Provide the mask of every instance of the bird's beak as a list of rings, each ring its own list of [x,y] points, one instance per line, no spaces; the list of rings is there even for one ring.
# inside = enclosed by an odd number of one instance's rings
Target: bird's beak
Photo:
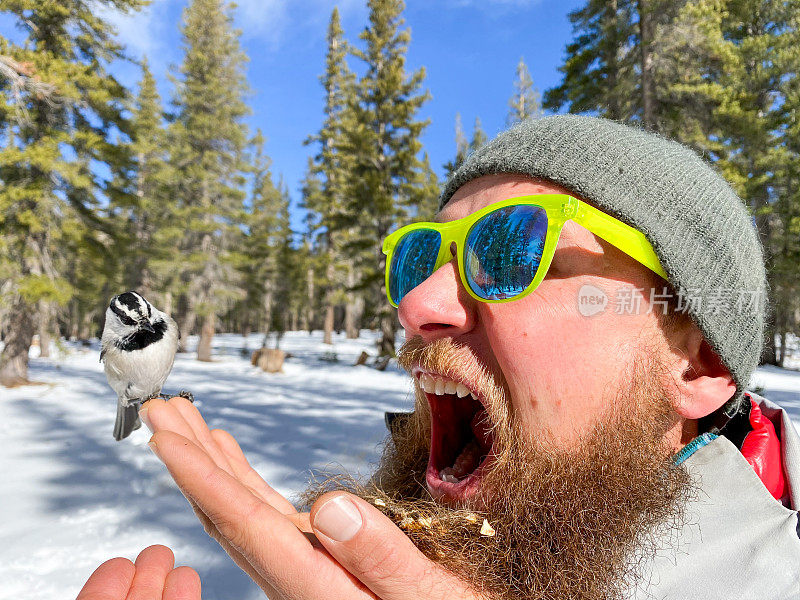
[[[155,331],[151,324],[147,321],[142,321],[144,322],[140,323],[140,328],[151,333],[155,333]]]

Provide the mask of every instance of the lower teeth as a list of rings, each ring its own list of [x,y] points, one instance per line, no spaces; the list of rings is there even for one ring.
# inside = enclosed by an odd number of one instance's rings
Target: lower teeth
[[[476,440],[472,439],[464,448],[456,459],[452,467],[447,467],[440,471],[440,477],[442,481],[453,483],[457,483],[463,479],[467,475],[476,469],[480,462],[479,455],[480,450]]]

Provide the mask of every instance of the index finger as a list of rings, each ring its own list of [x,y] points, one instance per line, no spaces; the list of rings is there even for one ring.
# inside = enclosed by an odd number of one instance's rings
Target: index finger
[[[310,600],[323,597],[344,597],[354,600],[375,598],[366,588],[336,562],[324,549],[314,546],[304,534],[283,514],[258,498],[238,480],[217,466],[205,452],[183,437],[170,431],[159,431],[152,436],[151,443],[181,490],[209,519],[218,531],[253,567],[269,584],[286,597],[298,600]]]

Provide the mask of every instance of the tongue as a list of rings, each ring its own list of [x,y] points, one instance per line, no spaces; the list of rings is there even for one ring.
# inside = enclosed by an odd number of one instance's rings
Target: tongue
[[[454,482],[453,479],[445,479],[446,475],[452,476],[455,480],[459,480],[474,471],[478,466],[481,455],[481,451],[476,440],[474,438],[466,445],[454,462],[453,466],[444,469],[440,474],[444,480]]]

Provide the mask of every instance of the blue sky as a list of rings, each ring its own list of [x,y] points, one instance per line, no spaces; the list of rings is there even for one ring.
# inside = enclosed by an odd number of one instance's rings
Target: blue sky
[[[575,0],[408,0],[404,17],[412,35],[407,65],[410,70],[424,65],[428,74],[424,85],[433,96],[420,113],[431,122],[421,138],[434,168],[441,177],[443,164],[455,153],[454,124],[456,112],[460,112],[469,137],[475,117],[480,117],[490,137],[504,127],[518,59],[523,55],[536,85],[542,91],[560,82],[557,70],[563,59],[565,44],[572,38],[567,13],[583,3]],[[298,186],[312,149],[301,144],[305,138],[319,129],[322,118],[322,91],[318,78],[324,67],[326,27],[333,7],[338,5],[347,39],[354,43],[367,21],[365,0],[239,0],[235,22],[242,32],[242,45],[250,60],[246,71],[252,91],[249,101],[253,114],[247,119],[252,128],[260,127],[267,138],[267,152],[272,159],[274,176],[283,175],[295,202],[299,199]],[[142,12],[131,16],[109,14],[132,57],[139,58],[146,54],[158,81],[162,99],[170,98],[169,68],[181,62],[179,26],[182,10],[189,0],[156,0]],[[117,65],[114,70],[123,83],[134,88],[141,74],[135,65]],[[6,22],[0,21],[0,34],[10,34]],[[355,58],[350,63],[357,69]]]

